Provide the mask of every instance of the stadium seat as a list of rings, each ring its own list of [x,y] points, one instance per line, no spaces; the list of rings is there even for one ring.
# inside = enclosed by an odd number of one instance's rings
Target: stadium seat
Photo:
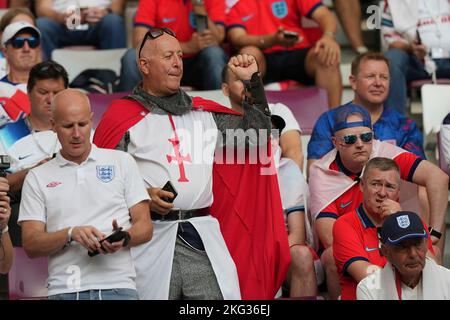
[[[92,112],[94,113],[93,120],[93,128],[96,128],[103,114],[106,110],[110,103],[114,100],[119,99],[130,94],[127,92],[122,93],[104,94],[93,93],[89,93],[88,95],[91,105]]]
[[[52,59],[62,65],[67,70],[70,82],[83,71],[87,69],[111,69],[118,75],[120,75],[121,59],[126,51],[126,49],[90,50],[84,50],[72,49],[55,49],[52,53]]]
[[[14,259],[12,267],[8,275],[9,291],[9,300],[26,299],[47,299],[47,288],[46,284],[48,276],[48,258],[44,257],[32,259],[29,258],[22,247],[14,247]]]
[[[438,132],[442,121],[445,117],[450,111],[450,85],[428,84],[426,84],[421,87],[422,102],[423,110],[423,127],[424,137],[426,138],[430,133],[434,133]]]
[[[304,135],[311,135],[315,122],[322,113],[328,110],[328,100],[326,90],[315,87],[309,87],[295,90],[277,91],[266,91],[268,101],[272,103],[282,103],[288,106],[291,110],[299,123]]]

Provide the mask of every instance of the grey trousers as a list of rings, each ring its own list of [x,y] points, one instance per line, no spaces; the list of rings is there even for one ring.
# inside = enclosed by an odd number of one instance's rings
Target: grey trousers
[[[169,296],[169,300],[190,300],[223,300],[223,296],[220,289],[218,282],[206,252],[194,249],[185,243],[177,236],[175,247],[173,263],[170,283]]]

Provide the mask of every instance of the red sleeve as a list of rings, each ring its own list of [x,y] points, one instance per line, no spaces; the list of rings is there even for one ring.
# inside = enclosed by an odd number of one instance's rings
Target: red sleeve
[[[398,165],[400,169],[401,178],[410,182],[412,182],[412,179],[415,171],[417,167],[422,160],[421,158],[420,158],[416,155],[410,152],[404,152],[397,156],[393,159]]]
[[[245,28],[245,24],[243,20],[242,21],[240,6],[241,8],[241,1],[238,1],[231,9],[226,16],[226,25],[227,27],[238,26]]]
[[[342,217],[334,223],[333,230],[333,253],[338,272],[345,275],[347,270],[351,263],[361,260],[369,262],[369,258],[363,245],[363,241],[346,219]],[[352,212],[347,214],[353,214]]]
[[[296,2],[299,10],[302,16],[305,16],[310,18],[313,12],[319,7],[323,5],[321,1],[319,0],[297,0]]]
[[[339,216],[338,207],[337,209],[336,201],[334,201],[332,202],[322,210],[320,212],[317,216],[316,219],[323,218],[332,218],[337,219]]]
[[[210,19],[217,24],[225,24],[226,19],[225,12],[225,0],[206,0],[205,2],[206,10]]]
[[[134,20],[134,26],[142,26],[151,27],[156,25],[155,16],[156,18],[156,1],[154,0],[140,0],[138,6]]]

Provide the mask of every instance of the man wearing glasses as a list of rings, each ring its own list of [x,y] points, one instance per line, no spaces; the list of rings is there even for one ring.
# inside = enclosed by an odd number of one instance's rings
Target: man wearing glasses
[[[399,113],[394,106],[385,103],[389,93],[390,76],[389,67],[389,61],[382,53],[376,52],[368,52],[357,57],[352,61],[351,72],[349,79],[354,95],[353,102],[363,107],[370,113],[372,121],[374,134],[377,140],[385,141],[398,146],[419,156],[425,160],[425,154],[423,148],[423,137],[415,121]],[[307,154],[308,160],[308,167],[327,153],[334,148],[331,140],[333,125],[333,115],[336,109],[332,109],[322,114],[315,123],[313,132],[309,141]]]
[[[151,215],[154,222],[154,238],[148,244],[134,248],[132,252],[136,268],[139,297],[145,299],[273,299],[281,284],[289,266],[289,249],[283,220],[281,202],[275,174],[270,172],[258,164],[248,165],[245,157],[229,157],[229,150],[251,151],[261,148],[266,151],[271,127],[269,110],[255,58],[246,54],[232,57],[227,66],[245,85],[246,95],[243,102],[243,114],[198,97],[192,98],[179,88],[183,73],[182,46],[170,29],[153,28],[146,33],[138,47],[138,63],[143,80],[128,97],[112,102],[95,131],[94,142],[98,147],[123,149],[135,157],[151,199]],[[219,155],[226,145],[226,160]],[[174,186],[169,189],[164,188],[169,182]]]
[[[225,0],[173,0],[161,2],[160,0],[140,0],[134,20],[133,37],[133,48],[128,50],[122,59],[121,77],[119,86],[119,90],[129,92],[142,79],[136,61],[136,48],[150,28],[161,27],[168,27],[176,33],[183,52],[183,63],[185,71],[181,82],[183,86],[192,86],[200,90],[208,90],[219,89],[221,84],[221,71],[226,64],[228,59],[227,55],[221,46],[225,37]]]
[[[34,26],[26,22],[20,21],[11,24],[6,27],[2,37],[2,49],[7,61],[10,70],[8,74],[0,80],[2,82],[10,83],[14,85],[27,83],[30,70],[33,66],[39,62],[40,58],[40,52],[41,48],[40,43],[40,39],[41,35],[39,30]]]
[[[409,152],[385,142],[374,140],[370,114],[363,108],[355,104],[346,104],[336,109],[334,116],[333,136],[332,140],[335,148],[311,166],[309,179],[311,196],[311,202],[310,206],[312,218],[315,222],[315,229],[323,251],[321,259],[326,272],[328,289],[332,298],[336,298],[340,291],[332,251],[333,238],[332,231],[333,225],[338,217],[357,208],[363,199],[359,186],[361,172],[369,159],[380,156],[393,159],[399,166],[402,180],[413,183],[426,188],[430,205],[430,213],[429,223],[435,232],[430,236],[434,245],[438,243],[441,235],[444,230],[444,218],[447,205],[447,192],[448,176],[433,164]],[[416,200],[417,191],[411,190],[411,194],[404,194],[400,196],[400,202]],[[411,189],[405,186],[406,192]]]

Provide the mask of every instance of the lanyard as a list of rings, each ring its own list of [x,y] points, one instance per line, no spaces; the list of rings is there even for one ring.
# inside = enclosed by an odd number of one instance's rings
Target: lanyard
[[[395,272],[395,281],[396,289],[398,297],[398,300],[402,301],[402,288],[401,279],[399,274],[397,270],[395,269],[394,268]]]

